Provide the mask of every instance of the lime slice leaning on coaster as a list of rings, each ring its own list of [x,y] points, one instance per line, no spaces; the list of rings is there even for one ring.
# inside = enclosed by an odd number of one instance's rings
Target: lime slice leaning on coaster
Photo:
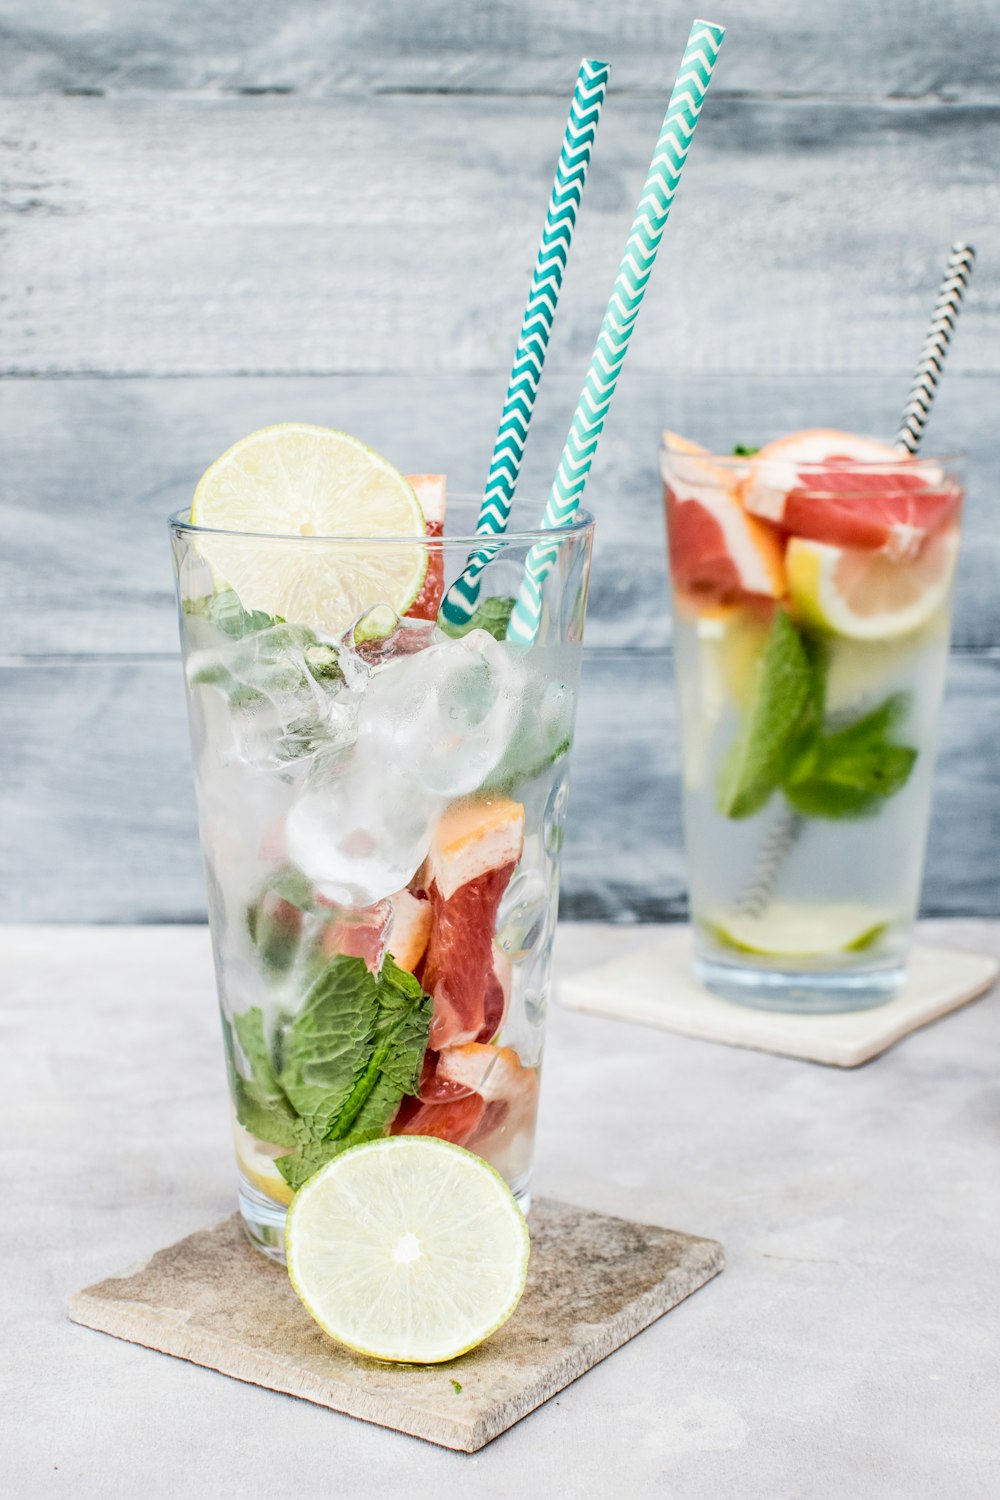
[[[529,1235],[525,1219],[504,1180],[485,1162],[464,1149],[433,1137],[386,1137],[346,1150],[318,1172],[297,1193],[288,1214],[286,1234],[288,1272],[295,1290],[312,1317],[330,1336],[361,1354],[393,1362],[436,1363],[450,1360],[481,1343],[511,1316],[523,1292],[529,1257]]]
[[[376,604],[387,604],[401,616],[421,591],[427,566],[426,549],[420,545],[325,545],[302,546],[297,538],[423,538],[427,528],[415,491],[406,478],[372,450],[344,433],[310,424],[288,423],[262,429],[237,442],[206,471],[197,487],[191,507],[191,524],[217,531],[252,535],[204,535],[198,544],[211,566],[238,595],[243,606],[339,636],[358,615]],[[259,533],[296,539],[287,545],[259,542]]]

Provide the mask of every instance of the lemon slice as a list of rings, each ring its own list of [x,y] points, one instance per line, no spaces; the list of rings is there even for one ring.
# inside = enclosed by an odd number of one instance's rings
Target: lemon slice
[[[233,1123],[236,1155],[239,1170],[249,1183],[268,1198],[286,1207],[292,1202],[293,1192],[279,1171],[274,1156],[234,1119]]]
[[[858,903],[844,903],[819,906],[809,906],[786,902],[772,902],[758,918],[734,913],[706,926],[717,942],[738,952],[781,959],[815,959],[851,951],[861,952],[875,946],[891,924],[891,916]]]
[[[432,1137],[398,1136],[384,1138],[346,1150],[308,1181],[295,1196],[286,1221],[287,1266],[293,1286],[311,1316],[333,1338],[363,1355],[394,1362],[435,1363],[450,1360],[479,1344],[502,1325],[516,1308],[525,1284],[529,1254],[528,1224],[505,1182],[490,1166],[464,1149]]]
[[[958,527],[951,527],[930,537],[915,558],[895,558],[885,552],[845,548],[794,536],[788,543],[785,561],[790,594],[798,615],[810,624],[850,639],[876,641],[904,636],[922,628],[946,604],[958,554]]]
[[[402,616],[420,593],[427,567],[426,547],[415,543],[426,534],[425,518],[413,487],[405,477],[365,445],[344,433],[310,424],[288,423],[261,429],[240,440],[209,467],[197,486],[191,508],[191,524],[222,533],[251,533],[247,535],[202,535],[199,548],[217,574],[237,593],[243,606],[339,636],[362,612],[383,604]],[[324,542],[322,538],[359,538],[350,545]],[[377,538],[400,538],[394,546]],[[298,538],[317,539],[305,546]]]

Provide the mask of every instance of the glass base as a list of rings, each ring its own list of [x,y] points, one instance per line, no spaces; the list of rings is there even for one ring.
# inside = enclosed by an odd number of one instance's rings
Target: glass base
[[[726,1000],[754,1009],[801,1014],[831,1014],[867,1010],[887,1003],[898,993],[906,978],[906,967],[901,964],[875,970],[808,972],[762,970],[737,963],[696,957],[695,972],[701,983],[714,994]]]
[[[285,1225],[287,1210],[254,1188],[241,1177],[239,1181],[238,1202],[244,1228],[251,1245],[271,1260],[282,1266],[286,1264],[285,1243]],[[531,1205],[530,1176],[526,1175],[519,1183],[512,1186],[512,1191],[523,1213],[527,1216]]]

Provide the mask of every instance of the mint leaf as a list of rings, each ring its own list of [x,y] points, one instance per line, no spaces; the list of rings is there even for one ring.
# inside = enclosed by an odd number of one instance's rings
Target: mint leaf
[[[754,456],[760,452],[760,445],[755,446],[740,444],[735,444],[731,451],[731,456],[744,457],[750,457]]]
[[[875,812],[882,801],[898,793],[908,780],[917,758],[917,751],[891,738],[906,713],[909,702],[904,694],[896,694],[850,726],[830,734],[817,736],[801,757],[784,784],[785,795],[795,809],[806,816],[834,819],[862,818]]]
[[[273,617],[262,611],[245,610],[236,592],[231,589],[212,596],[205,613],[215,628],[228,636],[236,638],[255,632],[265,630],[280,622],[280,617]]]
[[[387,957],[378,977],[371,975],[362,959],[336,958],[314,986],[301,1014],[291,1023],[284,1040],[280,1075],[283,1087],[296,1108],[307,1117],[310,1139],[276,1163],[288,1184],[296,1188],[342,1149],[383,1135],[396,1112],[402,1095],[417,1092],[430,1025],[432,1002],[417,980]]]
[[[258,1138],[289,1150],[275,1162],[286,1181],[295,1189],[346,1147],[384,1135],[404,1095],[417,1093],[431,1020],[432,1000],[416,979],[387,956],[379,975],[372,975],[362,959],[339,955],[326,965],[310,987],[300,1014],[280,1018],[269,1043],[262,1011],[257,1006],[222,1024],[233,1103],[240,1123]]]
[[[254,1009],[234,1018],[232,1025],[223,1017],[222,1023],[228,1075],[233,1103],[240,1124],[258,1138],[276,1145],[294,1147],[305,1138],[305,1131],[292,1110],[275,1079],[264,1036],[262,1011]],[[251,1078],[247,1078],[237,1069],[233,1040],[234,1029],[251,1071]]]
[[[499,641],[505,640],[509,622],[516,602],[513,597],[490,597],[480,602],[469,620],[461,624],[454,624],[439,616],[438,627],[447,634],[459,639],[475,629],[483,629]]]
[[[374,1035],[379,1013],[378,984],[361,958],[337,955],[321,973],[308,992],[301,1011],[282,1033],[279,1081],[294,1110],[308,1122],[311,1134],[322,1138],[331,1133],[338,1116],[367,1067],[374,1044]]]
[[[747,818],[761,809],[785,779],[790,760],[799,757],[822,710],[823,666],[816,649],[807,647],[784,609],[777,609],[758,670],[757,679],[741,732],[723,762],[717,790],[717,805],[721,814],[733,819]]]

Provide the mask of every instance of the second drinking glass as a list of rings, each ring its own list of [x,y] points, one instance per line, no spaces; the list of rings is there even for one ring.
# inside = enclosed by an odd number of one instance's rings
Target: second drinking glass
[[[717,993],[751,1005],[788,1010],[851,1010],[880,1003],[900,989],[920,894],[938,721],[949,645],[950,605],[963,493],[958,459],[914,459],[853,435],[816,432],[777,441],[755,455],[716,456],[669,436],[661,455],[674,603],[674,643],[683,748],[683,805],[690,906],[699,976]]]

